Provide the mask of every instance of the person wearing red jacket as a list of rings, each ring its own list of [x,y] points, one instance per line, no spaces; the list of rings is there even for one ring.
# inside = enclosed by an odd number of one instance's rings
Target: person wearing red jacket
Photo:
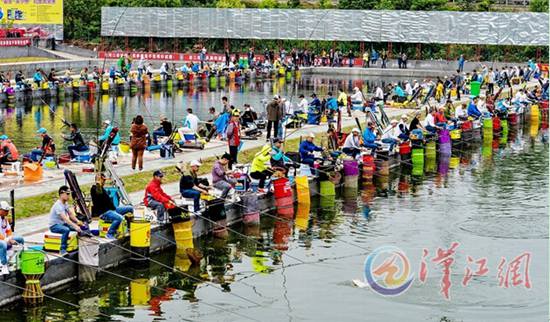
[[[172,197],[164,192],[161,186],[164,174],[161,170],[156,170],[153,174],[153,178],[147,185],[145,191],[144,201],[144,205],[156,211],[157,219],[158,222],[162,223],[166,221],[166,211],[173,208],[177,206],[172,198]]]
[[[438,127],[439,126],[443,127],[447,122],[447,120],[444,114],[445,108],[446,107],[443,106],[439,107],[438,111],[435,115],[434,117],[435,123]]]

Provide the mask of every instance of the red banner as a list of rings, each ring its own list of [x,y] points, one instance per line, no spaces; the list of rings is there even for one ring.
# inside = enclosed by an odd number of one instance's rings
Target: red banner
[[[131,52],[129,53],[133,60],[138,60],[142,58],[145,60],[156,61],[184,61],[189,62],[194,61],[199,62],[200,58],[199,54],[168,53],[160,53],[138,52]],[[110,52],[100,51],[97,56],[101,59],[107,58],[108,59],[117,59],[127,53],[121,51],[115,52]],[[206,61],[213,62],[221,62],[225,61],[225,56],[221,54],[206,54]]]
[[[0,47],[6,47],[19,46],[19,47],[32,45],[31,44],[31,39],[29,38],[0,38]]]

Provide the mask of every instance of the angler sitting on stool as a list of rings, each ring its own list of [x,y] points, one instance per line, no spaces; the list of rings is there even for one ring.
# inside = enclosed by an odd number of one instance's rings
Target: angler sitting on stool
[[[7,201],[0,201],[0,263],[1,261],[0,275],[8,274],[9,272],[8,267],[7,250],[11,248],[14,244],[23,244],[24,242],[23,238],[19,236],[14,236],[12,232],[10,224],[6,218],[9,212],[12,208]]]
[[[144,205],[156,211],[157,221],[160,223],[164,223],[167,219],[165,215],[167,211],[176,207],[176,205],[172,197],[165,193],[161,187],[162,181],[165,174],[160,170],[156,170],[153,174],[153,178],[147,185],[145,191],[144,201]]]
[[[316,159],[313,153],[313,152],[317,151],[319,152],[324,151],[324,149],[315,145],[313,142],[315,135],[314,133],[310,133],[306,139],[302,142],[300,143],[299,150],[300,155],[301,163],[306,164],[307,164],[311,167],[313,167]]]
[[[183,164],[179,164],[176,166],[182,174],[179,185],[181,194],[183,198],[189,198],[193,199],[194,205],[194,212],[200,212],[200,203],[201,193],[208,194],[209,187],[205,185],[203,179],[199,178],[197,174],[200,166],[202,165],[198,160],[194,160],[190,162],[190,169],[189,174],[184,173]]]
[[[98,215],[103,220],[111,223],[105,238],[109,239],[116,239],[117,230],[124,219],[124,215],[127,213],[133,213],[133,207],[129,206],[124,206],[116,207],[104,187],[105,179],[105,175],[103,173],[96,175],[96,183],[92,186],[90,191],[92,202],[92,215]]]
[[[371,149],[375,152],[378,147],[378,146],[375,142],[375,141],[377,137],[374,123],[370,121],[368,122],[367,123],[367,128],[364,130],[363,135],[363,146],[367,148]]]
[[[227,166],[230,160],[231,160],[231,156],[226,152],[218,161],[216,161],[212,169],[212,176],[213,186],[217,189],[223,190],[222,191],[221,199],[225,199],[227,197],[230,191],[236,183],[236,181],[228,177],[229,174],[231,174],[231,171],[227,170]]]

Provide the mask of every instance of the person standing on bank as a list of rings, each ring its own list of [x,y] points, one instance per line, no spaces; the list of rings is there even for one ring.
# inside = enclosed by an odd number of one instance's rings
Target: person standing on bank
[[[240,114],[239,110],[235,109],[231,114],[231,118],[226,130],[226,135],[229,147],[229,153],[231,157],[230,161],[228,166],[231,171],[233,164],[237,163],[237,159],[239,147],[241,143],[240,124],[239,120]]]
[[[140,171],[143,170],[143,153],[147,146],[147,141],[148,129],[144,122],[142,115],[137,115],[132,125],[130,130],[131,134],[130,147],[132,151],[132,159],[131,164],[132,170],[135,170],[137,162]]]
[[[268,117],[267,132],[266,140],[269,140],[271,136],[271,130],[273,126],[273,137],[278,137],[278,133],[279,123],[283,116],[283,110],[280,99],[279,95],[275,95],[272,101],[267,105],[266,109]]]

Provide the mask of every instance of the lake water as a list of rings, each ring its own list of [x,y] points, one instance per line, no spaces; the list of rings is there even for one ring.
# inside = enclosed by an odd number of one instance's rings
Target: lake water
[[[102,272],[92,282],[77,282],[53,295],[80,306],[76,308],[47,299],[43,305],[31,308],[17,305],[3,313],[4,319],[34,321],[104,321],[111,320],[138,321],[247,321],[548,321],[548,130],[527,124],[523,127],[511,129],[508,138],[493,145],[492,141],[452,152],[456,158],[425,163],[426,170],[422,176],[412,176],[410,167],[404,164],[388,177],[375,176],[374,182],[358,190],[341,190],[336,198],[313,196],[310,208],[297,205],[294,222],[277,218],[277,212],[263,216],[260,226],[236,226],[227,239],[209,237],[194,241],[205,256],[201,265],[192,265],[173,249],[153,258],[158,261],[141,270],[128,265],[110,271],[129,277],[131,281]],[[369,288],[355,287],[351,280],[362,280],[366,256],[380,246],[396,246],[406,254],[414,281],[405,293],[391,297],[383,297]],[[441,292],[443,267],[432,261],[438,248],[446,249],[458,242],[450,270],[449,300]],[[466,267],[477,270],[475,262],[485,257],[488,270],[484,276],[474,276],[466,286],[462,285]],[[515,271],[507,269],[516,257],[528,253],[530,257],[527,277],[524,264]],[[424,282],[419,281],[424,249],[427,266]]]
[[[62,141],[62,133],[68,134],[68,128],[63,126],[62,119],[78,124],[86,140],[95,139],[103,121],[108,119],[121,128],[123,137],[129,137],[128,130],[134,117],[139,114],[143,115],[145,122],[151,130],[159,126],[159,119],[162,114],[180,124],[187,114],[186,109],[191,107],[200,119],[207,120],[208,108],[215,107],[219,113],[222,107],[221,98],[227,96],[231,104],[241,109],[246,102],[260,112],[264,111],[262,100],[272,98],[274,94],[279,94],[289,99],[292,103],[297,104],[299,95],[304,94],[308,99],[314,91],[322,99],[330,90],[336,96],[340,87],[351,93],[354,86],[362,88],[366,85],[368,92],[374,90],[376,85],[403,80],[399,78],[376,78],[363,79],[317,75],[303,76],[300,80],[287,82],[283,79],[268,81],[247,82],[241,85],[233,83],[225,87],[212,90],[207,86],[186,87],[180,90],[175,90],[171,93],[163,92],[151,92],[131,97],[129,96],[111,97],[107,95],[99,96],[88,95],[60,102],[56,100],[39,100],[20,102],[14,107],[0,107],[0,133],[4,133],[11,137],[21,151],[28,151],[39,145],[40,141],[35,132],[41,127],[47,128],[58,146],[70,144]]]

